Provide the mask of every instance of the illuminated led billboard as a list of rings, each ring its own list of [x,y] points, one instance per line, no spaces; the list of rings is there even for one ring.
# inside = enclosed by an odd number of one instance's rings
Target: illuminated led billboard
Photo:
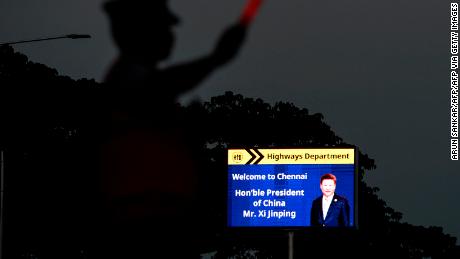
[[[232,227],[356,227],[356,189],[357,185],[355,148],[281,149],[228,149],[228,198],[227,225]]]

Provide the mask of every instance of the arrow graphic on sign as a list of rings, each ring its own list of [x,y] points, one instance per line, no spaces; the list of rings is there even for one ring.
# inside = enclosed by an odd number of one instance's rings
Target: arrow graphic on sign
[[[256,149],[244,149],[251,155],[251,159],[245,164],[257,164],[265,157]]]
[[[249,161],[248,160],[246,164],[251,164],[251,163],[257,156],[249,149],[244,149],[251,155],[251,159]]]
[[[259,159],[258,159],[253,163],[256,164],[257,164],[265,157],[261,154],[263,153],[260,153],[257,149],[253,149],[255,153],[256,152],[258,156],[259,154]]]

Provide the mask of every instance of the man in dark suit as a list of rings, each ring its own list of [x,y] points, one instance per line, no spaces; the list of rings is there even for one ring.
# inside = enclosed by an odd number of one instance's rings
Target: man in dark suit
[[[332,174],[329,173],[322,176],[320,182],[320,187],[322,191],[323,195],[315,199],[312,204],[310,222],[311,226],[334,227],[346,227],[350,226],[349,214],[350,208],[348,202],[346,198],[335,194],[336,184],[336,177]]]

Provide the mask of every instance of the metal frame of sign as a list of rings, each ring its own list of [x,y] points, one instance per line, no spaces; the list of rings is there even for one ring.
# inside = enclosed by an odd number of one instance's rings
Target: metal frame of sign
[[[319,147],[246,147],[232,147],[227,149],[227,169],[228,169],[229,163],[229,151],[240,149],[244,149],[253,156],[250,160],[253,164],[256,164],[262,160],[261,153],[256,151],[261,149],[273,149],[277,150],[290,149],[340,149],[353,149],[354,155],[354,160],[353,164],[354,172],[354,183],[353,212],[354,210],[353,216],[354,224],[350,227],[330,227],[324,228],[308,226],[229,226],[229,206],[228,201],[229,197],[228,170],[226,180],[226,199],[225,226],[228,231],[237,231],[241,232],[248,231],[254,231],[256,230],[269,232],[275,230],[296,231],[294,230],[311,231],[319,230],[323,231],[332,232],[353,231],[359,229],[358,200],[359,174],[359,166],[358,161],[359,155],[359,151],[357,147],[348,145],[350,146]],[[254,153],[247,151],[249,149],[255,151]]]

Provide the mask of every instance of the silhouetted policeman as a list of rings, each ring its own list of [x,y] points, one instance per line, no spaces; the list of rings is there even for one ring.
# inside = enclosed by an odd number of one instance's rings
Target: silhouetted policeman
[[[110,18],[113,38],[119,49],[119,56],[111,68],[106,78],[107,88],[107,102],[110,112],[110,126],[101,146],[101,180],[104,205],[103,222],[104,227],[102,256],[110,258],[190,258],[198,255],[193,237],[198,226],[195,220],[201,212],[197,210],[194,204],[196,197],[196,165],[188,139],[176,117],[176,100],[179,95],[193,88],[212,72],[230,61],[237,53],[245,38],[246,26],[239,24],[233,25],[225,31],[212,52],[199,59],[187,63],[160,69],[157,63],[169,57],[175,40],[172,29],[178,22],[178,18],[169,10],[166,0],[115,0],[106,3],[104,7]]]

